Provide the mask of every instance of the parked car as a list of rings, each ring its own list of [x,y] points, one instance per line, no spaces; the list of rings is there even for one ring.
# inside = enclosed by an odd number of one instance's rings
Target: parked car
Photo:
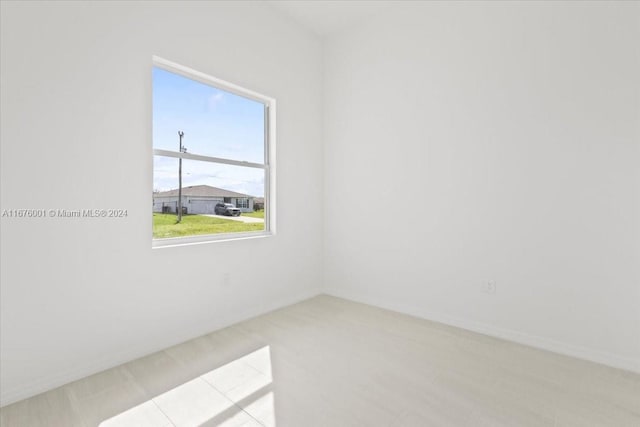
[[[240,209],[236,208],[233,204],[229,203],[219,203],[215,205],[214,211],[216,215],[235,216],[240,216],[241,212]]]

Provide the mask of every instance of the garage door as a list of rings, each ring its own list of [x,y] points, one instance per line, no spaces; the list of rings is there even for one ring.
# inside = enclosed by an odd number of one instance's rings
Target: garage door
[[[195,214],[213,214],[215,213],[214,209],[216,204],[221,202],[221,200],[190,200],[190,203],[188,205],[188,213]]]

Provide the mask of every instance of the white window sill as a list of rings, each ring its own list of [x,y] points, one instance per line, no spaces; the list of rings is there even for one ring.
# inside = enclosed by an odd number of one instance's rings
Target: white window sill
[[[152,248],[155,249],[205,244],[222,242],[240,240],[244,240],[269,237],[274,235],[274,233],[270,231],[260,231],[256,232],[236,233],[228,233],[212,235],[202,235],[182,237],[159,239],[152,239]]]

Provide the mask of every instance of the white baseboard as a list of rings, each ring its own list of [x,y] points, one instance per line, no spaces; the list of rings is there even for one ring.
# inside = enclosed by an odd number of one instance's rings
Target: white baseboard
[[[398,312],[471,331],[552,352],[600,364],[637,373],[640,373],[640,360],[624,357],[594,349],[568,344],[544,337],[537,336],[513,330],[501,328],[467,319],[458,318],[435,312],[411,309],[406,307],[399,307],[387,301],[370,298],[361,298],[339,292],[333,292],[325,290],[325,294]]]
[[[139,349],[133,350],[129,348],[127,351],[116,354],[112,354],[98,360],[94,360],[86,364],[78,365],[66,370],[61,370],[36,380],[25,383],[18,387],[9,388],[3,386],[0,396],[0,408],[16,402],[56,388],[83,378],[114,367],[126,362],[142,357],[153,352],[140,352]]]
[[[54,389],[69,383],[154,353],[174,345],[196,338],[201,335],[194,336],[179,336],[171,342],[155,345],[150,348],[148,344],[135,348],[111,354],[100,359],[90,361],[84,364],[78,365],[66,370],[62,370],[14,388],[3,387],[0,394],[0,408],[16,402]],[[227,327],[239,322],[300,302],[318,295],[318,291],[312,291],[272,304],[266,304],[254,312],[237,312],[234,318],[220,319],[215,325],[211,325],[211,332]]]

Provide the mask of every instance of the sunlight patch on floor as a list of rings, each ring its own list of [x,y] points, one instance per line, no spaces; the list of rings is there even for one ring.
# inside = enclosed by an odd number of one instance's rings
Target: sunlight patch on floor
[[[102,422],[99,427],[171,427],[223,426],[227,427],[276,426],[274,396],[270,388],[273,380],[269,345],[262,348],[202,375]]]

